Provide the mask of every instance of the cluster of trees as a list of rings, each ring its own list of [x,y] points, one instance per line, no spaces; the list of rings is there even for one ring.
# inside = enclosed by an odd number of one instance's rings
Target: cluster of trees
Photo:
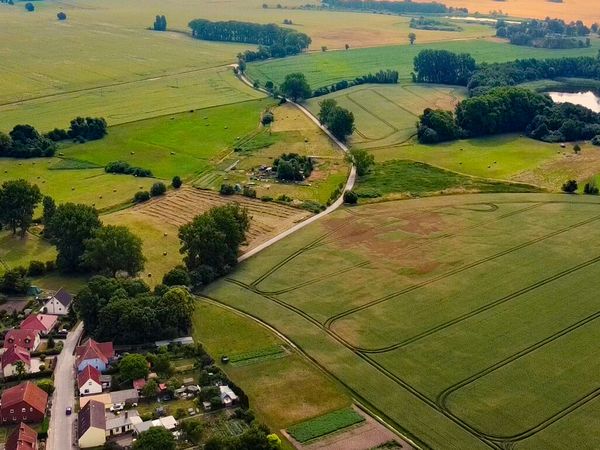
[[[316,89],[311,96],[317,97],[358,85],[370,83],[373,84],[394,84],[398,83],[399,75],[398,71],[389,69],[387,70],[380,70],[374,74],[372,73],[357,77],[353,80],[343,80],[334,84]]]
[[[213,208],[206,212],[197,216],[189,223],[179,228],[179,236],[181,243],[180,253],[184,254],[184,262],[190,276],[191,284],[196,287],[206,285],[218,277],[229,273],[236,265],[240,247],[246,241],[246,234],[250,225],[250,218],[246,210],[237,204],[229,204],[227,205]]]
[[[551,107],[547,108],[541,113],[535,116],[525,129],[526,134],[530,137],[548,142],[560,142],[582,140],[591,140],[600,138],[600,114],[592,111],[582,106],[568,103],[555,104]]]
[[[55,154],[57,147],[53,141],[42,135],[31,125],[17,125],[7,134],[0,132],[0,157],[30,158],[37,157],[50,157]]]
[[[280,90],[283,95],[291,99],[295,102],[312,97],[312,91],[308,83],[304,74],[299,72],[287,74],[283,82],[280,86]]]
[[[320,123],[326,126],[333,135],[338,139],[342,141],[345,141],[347,137],[353,133],[354,129],[354,116],[352,112],[339,106],[335,100],[331,99],[327,99],[319,103],[320,109],[318,116]]]
[[[285,154],[284,152],[280,157],[275,159],[272,166],[278,179],[288,181],[302,181],[310,176],[314,167],[312,158],[294,153]]]
[[[551,48],[568,48],[590,46],[590,40],[583,41],[576,38],[590,35],[590,28],[584,25],[582,21],[572,22],[568,24],[562,20],[547,18],[543,20],[531,20],[522,22],[518,24],[508,24],[503,19],[497,21],[496,28],[496,36],[509,39],[511,44],[518,45]]]
[[[102,139],[107,133],[107,121],[103,118],[81,117],[77,117],[71,121],[68,133],[68,137],[72,139],[76,139],[80,141],[85,141]]]
[[[348,161],[356,167],[357,175],[362,176],[366,175],[374,164],[374,155],[363,149],[354,148],[349,151],[346,157]]]
[[[58,14],[57,12],[57,19],[61,21],[63,21],[67,19],[67,15],[63,12],[59,12]]]
[[[138,167],[130,166],[130,164],[124,161],[114,161],[108,163],[105,167],[105,172],[109,173],[124,174],[132,175],[138,177],[153,177],[152,172],[148,169]]]
[[[247,62],[274,57],[283,57],[298,54],[308,48],[311,42],[311,38],[305,34],[289,28],[281,27],[275,24],[260,24],[236,21],[213,22],[205,19],[194,19],[189,24],[194,38],[213,41],[235,42],[259,45],[258,51],[249,50],[242,54],[238,55],[239,59]]]
[[[449,7],[441,3],[435,2],[414,2],[411,0],[393,1],[383,0],[385,1],[375,0],[328,0],[327,3],[331,8],[338,8],[358,10],[366,10],[376,12],[387,12],[397,14],[415,13],[434,14],[460,13],[464,14],[468,14],[468,8],[457,8]]]
[[[445,50],[436,50],[428,49],[420,52],[414,59],[414,72],[413,77],[414,81],[424,83],[432,83],[462,85],[466,86],[476,69],[476,65],[475,61],[470,54],[458,54]]]
[[[455,32],[459,32],[463,30],[463,28],[451,22],[430,18],[426,18],[422,16],[418,18],[412,18],[409,24],[410,28],[416,29],[427,30],[448,31]]]
[[[186,288],[180,287],[168,288],[159,285],[153,292],[143,281],[126,278],[110,278],[98,276],[92,278],[76,297],[76,309],[90,335],[99,340],[113,340],[118,343],[136,344],[171,338],[187,334],[191,326],[191,319],[194,309],[193,297]]]
[[[133,203],[141,203],[147,201],[152,197],[161,196],[165,194],[167,190],[167,186],[162,182],[156,182],[151,186],[150,191],[139,191],[134,194]],[[182,179],[178,176],[173,177],[171,185],[176,189],[179,189],[182,185]],[[142,176],[141,174],[136,176]],[[151,174],[147,176],[152,176]]]
[[[156,31],[166,31],[167,29],[167,21],[165,16],[163,15],[156,15],[155,22],[154,20],[153,26],[153,30]]]
[[[0,276],[0,293],[10,295],[25,295],[32,284],[27,276],[27,270],[23,267],[17,267],[12,269],[6,270],[2,276]]]

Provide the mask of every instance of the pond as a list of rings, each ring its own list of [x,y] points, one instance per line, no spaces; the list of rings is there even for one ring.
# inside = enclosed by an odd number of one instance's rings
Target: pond
[[[587,91],[585,92],[577,92],[573,93],[561,92],[549,92],[547,93],[555,103],[570,103],[583,106],[595,112],[600,113],[600,97],[595,93],[591,91]]]

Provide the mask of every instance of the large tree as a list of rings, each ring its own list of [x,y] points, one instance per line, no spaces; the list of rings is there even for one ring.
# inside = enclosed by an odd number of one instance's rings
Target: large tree
[[[133,445],[133,450],[176,450],[176,442],[171,432],[161,427],[153,427],[148,430],[140,434]]]
[[[123,357],[119,364],[119,374],[122,381],[132,381],[138,379],[145,378],[148,374],[149,371],[148,366],[148,362],[144,356],[140,354],[130,354]]]
[[[58,253],[57,258],[57,264],[60,270],[68,272],[78,271],[82,269],[81,258],[85,250],[85,241],[93,237],[95,233],[101,226],[97,211],[92,207],[81,204],[67,203],[58,206],[48,226],[52,241],[56,245]]]
[[[309,98],[312,94],[312,91],[303,73],[291,73],[286,76],[283,82],[280,86],[280,90],[286,97],[291,98],[294,102]]]
[[[32,185],[24,179],[5,181],[0,189],[0,223],[6,226],[12,230],[13,234],[16,234],[18,229],[21,237],[24,237],[33,220],[33,214],[37,205],[42,199],[42,195],[37,185]]]
[[[349,151],[348,158],[356,167],[357,173],[360,177],[361,176],[365,175],[368,171],[370,167],[374,164],[374,156],[366,150],[362,149],[355,148]]]
[[[144,267],[145,258],[142,252],[142,242],[140,238],[132,233],[127,227],[110,225],[96,229],[92,238],[89,239],[84,242],[85,250],[81,258],[82,262],[84,266],[98,272],[105,273],[115,276],[119,272],[125,272],[130,276],[136,276]]]

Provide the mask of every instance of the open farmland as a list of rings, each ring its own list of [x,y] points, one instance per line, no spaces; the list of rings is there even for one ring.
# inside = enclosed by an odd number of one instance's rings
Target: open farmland
[[[312,53],[291,57],[248,64],[247,74],[254,80],[259,80],[263,85],[268,79],[277,84],[281,83],[287,74],[295,72],[303,72],[313,89],[329,85],[342,80],[353,79],[358,76],[384,69],[399,70],[401,83],[410,81],[414,58],[423,48],[442,49],[459,53],[470,53],[477,62],[503,62],[526,58],[550,58],[586,56],[597,56],[599,40],[593,39],[591,48],[557,50],[536,48],[512,45],[491,40],[478,39],[474,40],[455,41],[424,44],[402,45],[344,51]]]
[[[595,428],[599,413],[597,376],[600,362],[595,356],[600,311],[596,293],[600,286],[597,274],[600,254],[589,242],[597,237],[600,203],[596,198],[546,194],[479,194],[383,203],[340,210],[246,261],[230,277],[206,288],[203,295],[257,316],[290,338],[321,366],[348,387],[354,395],[401,430],[417,438],[424,447],[443,448],[596,449],[600,444]]]
[[[466,96],[466,90],[459,87],[436,85],[404,84],[400,85],[376,85],[371,84],[357,86],[308,100],[308,107],[315,116],[320,108],[319,103],[326,99],[335,99],[339,105],[353,112],[356,122],[356,131],[350,142],[354,145],[369,149],[388,146],[405,142],[416,134],[416,121],[425,108],[454,109],[455,105]]]

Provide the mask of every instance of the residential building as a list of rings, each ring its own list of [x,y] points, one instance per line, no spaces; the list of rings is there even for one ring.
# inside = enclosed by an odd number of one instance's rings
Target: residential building
[[[81,408],[90,401],[93,400],[103,403],[106,409],[108,409],[112,406],[119,403],[132,405],[139,401],[139,393],[134,389],[129,389],[125,390],[115,391],[109,393],[105,393],[88,396],[80,397],[80,406]]]
[[[62,288],[43,305],[47,314],[56,315],[62,316],[68,314],[73,298],[74,297]]]
[[[91,365],[102,372],[106,370],[109,363],[115,356],[114,350],[112,342],[99,343],[89,338],[83,345],[76,348],[76,366],[79,373],[84,370],[87,365]]]
[[[40,335],[37,331],[17,329],[13,329],[8,331],[5,336],[4,344],[4,348],[8,348],[12,347],[16,345],[25,349],[31,352],[36,350],[40,343]]]
[[[139,413],[135,410],[127,410],[118,415],[112,414],[107,414],[105,431],[106,436],[114,436],[132,431],[133,431],[136,424],[142,423],[142,419],[139,417]]]
[[[106,432],[105,434],[106,424],[105,411],[104,404],[93,400],[91,400],[78,412],[78,442],[80,448],[100,447],[106,442]]]
[[[177,427],[178,423],[174,416],[166,416],[158,419],[141,422],[133,425],[134,433],[136,436],[148,430],[153,427],[162,427],[170,431],[174,430]]]
[[[84,370],[77,375],[78,387],[80,396],[91,395],[102,393],[103,387],[100,378],[101,376],[100,371],[91,365],[87,365]]]
[[[25,382],[11,388],[6,389],[2,394],[0,404],[0,416],[3,424],[26,422],[27,423],[31,422],[36,423],[43,421],[47,406],[48,394],[32,382]]]
[[[5,377],[17,375],[18,361],[22,362],[26,373],[31,372],[31,361],[30,352],[26,349],[17,345],[12,345],[14,346],[6,348],[1,357],[1,363],[3,376]]]
[[[221,401],[225,407],[227,407],[231,406],[238,401],[238,396],[233,392],[229,386],[219,386]]]
[[[13,431],[8,438],[4,446],[4,450],[38,450],[37,432],[30,427],[23,423],[21,423],[18,428]]]
[[[37,331],[42,335],[46,335],[56,326],[57,322],[57,316],[45,314],[31,314],[22,321],[20,325],[20,329],[24,330]]]

